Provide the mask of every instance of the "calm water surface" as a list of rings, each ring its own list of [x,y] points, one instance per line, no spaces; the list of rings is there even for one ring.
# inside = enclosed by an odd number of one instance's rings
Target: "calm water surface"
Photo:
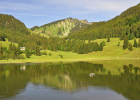
[[[105,67],[104,64],[97,64],[85,62],[77,62],[73,63],[55,63],[33,64],[1,64],[0,67],[0,100],[139,100],[140,96],[140,66],[133,66],[132,64],[120,66],[116,68],[109,67]],[[91,77],[88,75],[91,73],[95,73],[95,76]]]

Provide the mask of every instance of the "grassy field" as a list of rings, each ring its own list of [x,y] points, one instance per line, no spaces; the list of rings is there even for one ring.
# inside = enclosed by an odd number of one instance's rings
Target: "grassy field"
[[[12,43],[7,40],[5,41],[0,41],[0,45],[2,45],[2,47],[7,47],[8,48],[10,46],[8,45]],[[17,43],[13,43],[17,46],[19,45]]]
[[[107,40],[105,39],[99,39],[94,41],[94,42],[98,42],[99,43],[103,41],[105,41],[106,43],[106,45],[103,50],[103,51],[92,52],[87,54],[78,54],[70,52],[64,52],[60,51],[54,52],[47,50],[46,49],[47,55],[38,56],[32,55],[31,58],[22,59],[14,60],[11,59],[7,60],[0,60],[0,63],[18,63],[16,62],[20,63],[33,62],[39,62],[37,63],[44,62],[57,62],[62,61],[67,62],[84,61],[95,61],[112,60],[140,60],[140,48],[133,48],[133,51],[125,50],[123,50],[123,41],[121,41],[117,38],[111,38],[111,41],[110,42],[106,42]],[[2,43],[2,45],[7,47],[7,46],[11,43],[7,41],[5,42],[0,42],[1,45]],[[132,41],[128,41],[131,42],[133,45],[134,40],[130,40]],[[116,46],[118,45],[118,42],[120,42],[120,46]],[[62,55],[63,56],[62,58],[58,55]],[[51,53],[51,56],[49,56],[49,53]],[[138,43],[138,38],[137,41]]]
[[[126,59],[124,58],[128,59],[131,58],[129,59],[135,58],[133,59],[137,58],[136,59],[138,58],[139,60],[140,56],[140,48],[134,48],[133,46],[133,51],[129,51],[128,49],[124,50],[123,49],[123,41],[121,41],[117,38],[112,38],[109,40],[111,40],[110,42],[106,42],[107,40],[105,39],[99,39],[94,41],[94,42],[98,42],[99,43],[103,41],[105,41],[106,43],[106,45],[103,50],[104,51],[101,51],[89,53],[89,55],[92,55],[96,57],[100,57],[108,59],[119,58],[121,58]],[[129,40],[129,43],[130,41],[133,45],[134,44],[134,40]],[[116,46],[118,45],[118,42],[120,42],[120,46]],[[138,43],[138,38],[137,41]]]

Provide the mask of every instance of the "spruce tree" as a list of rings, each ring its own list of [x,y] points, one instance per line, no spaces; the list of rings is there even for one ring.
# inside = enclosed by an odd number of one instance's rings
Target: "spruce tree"
[[[108,37],[107,40],[107,42],[110,42],[110,37]]]
[[[129,43],[128,50],[133,51],[133,47],[131,43]]]
[[[26,55],[27,56],[25,57],[30,58],[31,54],[29,49],[26,49],[26,53],[25,51]]]
[[[100,44],[99,51],[102,51],[103,50],[103,46],[102,41]]]
[[[140,47],[140,39],[139,37],[138,47]]]
[[[136,47],[137,49],[138,45],[136,39],[134,39],[134,43],[133,47]]]
[[[12,52],[12,44],[13,43],[9,44],[9,49],[8,49],[11,54]]]
[[[120,42],[119,41],[117,46],[120,46]]]
[[[128,39],[126,35],[124,39],[123,48],[124,50],[128,48]]]
[[[1,45],[0,46],[0,59],[3,59],[3,49]]]
[[[4,54],[3,53],[3,48],[1,44],[0,46],[0,55]]]
[[[40,48],[38,44],[36,47],[36,56],[40,56]]]

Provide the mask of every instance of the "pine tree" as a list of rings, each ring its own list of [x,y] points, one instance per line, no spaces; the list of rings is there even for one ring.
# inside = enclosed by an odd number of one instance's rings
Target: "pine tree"
[[[138,47],[140,47],[140,39],[139,37]]]
[[[138,45],[136,39],[134,39],[134,43],[133,47],[136,47],[137,49]]]
[[[40,48],[38,44],[36,47],[36,56],[40,56]]]
[[[125,36],[124,41],[123,48],[124,50],[128,48],[128,40],[127,36]]]
[[[107,40],[107,42],[110,42],[110,37],[108,37]]]
[[[117,46],[120,46],[120,42],[119,41]]]
[[[16,57],[17,55],[17,49],[14,43],[12,47],[12,52],[13,52]]]
[[[12,44],[13,43],[9,44],[9,49],[8,49],[11,54],[12,52]]]
[[[128,50],[133,51],[133,47],[131,43],[129,43]]]
[[[100,44],[99,51],[102,51],[103,49],[102,41]]]
[[[25,51],[26,55],[27,56],[25,57],[30,58],[31,54],[29,49],[26,49],[26,53]]]
[[[3,48],[0,44],[0,58],[2,58],[3,54]]]

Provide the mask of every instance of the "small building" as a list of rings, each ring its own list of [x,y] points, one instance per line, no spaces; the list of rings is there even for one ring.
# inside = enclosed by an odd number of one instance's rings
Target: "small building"
[[[20,47],[21,52],[22,51],[25,51],[26,47]]]

